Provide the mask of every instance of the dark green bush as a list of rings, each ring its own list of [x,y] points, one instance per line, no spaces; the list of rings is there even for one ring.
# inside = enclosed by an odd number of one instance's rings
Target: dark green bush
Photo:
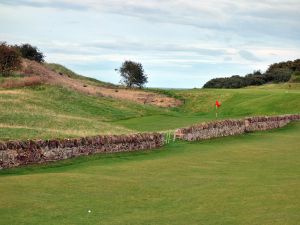
[[[29,44],[23,44],[19,46],[16,45],[15,47],[20,53],[23,58],[28,58],[26,59],[33,60],[39,62],[39,63],[44,62],[44,57],[43,53],[38,50],[38,48],[33,46]]]
[[[290,80],[292,76],[292,74],[298,71],[300,72],[300,59],[296,59],[298,60],[277,63],[270,65],[266,72],[262,74],[260,70],[255,71],[252,73],[248,74],[244,77],[236,75],[230,77],[224,78],[216,78],[212,79],[206,83],[203,87],[206,88],[240,88],[253,85],[262,85],[266,83],[277,83],[286,82]]]

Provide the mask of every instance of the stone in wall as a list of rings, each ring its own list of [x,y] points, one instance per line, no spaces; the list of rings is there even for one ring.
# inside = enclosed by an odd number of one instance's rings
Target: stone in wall
[[[188,128],[178,129],[175,134],[177,138],[178,138],[189,141],[202,140],[208,139],[225,136],[236,135],[244,133],[245,127],[244,121],[242,120],[223,120],[221,121],[216,121],[198,124]]]
[[[245,132],[261,131],[273,129],[282,127],[288,124],[290,121],[299,119],[297,115],[284,115],[280,116],[269,116],[251,117],[245,118]]]
[[[164,135],[157,133],[144,133],[144,134],[100,136],[57,140],[37,140],[0,142],[0,168],[7,168],[30,164],[34,164],[54,161],[71,158],[84,155],[88,155],[98,153],[106,153],[119,152],[143,150],[161,147],[164,143]]]
[[[208,139],[225,136],[236,135],[246,132],[260,131],[272,129],[282,127],[286,125],[291,121],[296,120],[300,120],[300,114],[296,114],[292,115],[272,116],[264,116],[248,117],[244,119],[240,120],[226,120],[209,122],[203,123],[186,128],[178,129],[175,133],[176,137],[180,139],[189,141],[202,140]]]

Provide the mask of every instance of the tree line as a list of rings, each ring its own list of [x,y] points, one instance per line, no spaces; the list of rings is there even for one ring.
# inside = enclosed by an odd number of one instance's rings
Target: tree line
[[[268,83],[277,83],[286,82],[290,80],[299,80],[300,68],[300,59],[295,59],[297,60],[275,63],[270,65],[264,74],[259,70],[255,71],[244,76],[234,75],[230,77],[216,78],[210,80],[202,87],[207,88],[240,88],[248,86],[256,86]],[[12,72],[17,71],[21,68],[22,58],[26,58],[40,63],[44,63],[44,54],[36,47],[29,44],[13,45],[9,45],[4,42],[0,42],[0,75],[9,76]],[[120,73],[121,79],[121,83],[130,88],[135,87],[142,88],[148,81],[148,75],[144,71],[142,64],[134,61],[126,60],[122,64],[120,68],[115,70]]]
[[[215,78],[208,81],[203,87],[206,88],[240,88],[248,86],[255,86],[262,85],[268,83],[280,83],[289,81],[294,74],[298,76],[300,72],[300,59],[295,59],[297,60],[275,63],[270,65],[267,70],[263,73],[259,70],[255,71],[244,76],[234,75],[230,77],[220,78]]]

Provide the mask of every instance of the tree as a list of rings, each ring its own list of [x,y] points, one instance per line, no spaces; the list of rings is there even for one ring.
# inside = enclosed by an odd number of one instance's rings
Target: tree
[[[21,68],[21,57],[17,50],[13,47],[8,45],[4,42],[2,44],[0,41],[0,74],[2,74],[5,76],[9,75],[12,72]]]
[[[20,52],[22,57],[25,58],[39,62],[39,63],[44,62],[44,57],[43,53],[38,50],[38,48],[33,46],[29,44],[23,44],[19,46],[15,46],[19,51]]]
[[[125,61],[119,69],[120,74],[122,78],[121,82],[125,84],[128,87],[132,87],[136,86],[140,88],[146,83],[148,78],[144,71],[143,67],[141,63],[137,63],[132,61]]]

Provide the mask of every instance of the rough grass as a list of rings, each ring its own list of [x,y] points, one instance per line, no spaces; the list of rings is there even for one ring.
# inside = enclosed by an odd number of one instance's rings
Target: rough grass
[[[148,224],[224,224],[243,224],[247,225],[260,224],[285,224],[294,225],[299,224],[300,218],[300,194],[299,190],[300,182],[300,150],[298,142],[300,129],[300,123],[293,123],[284,128],[265,132],[261,132],[194,143],[178,142],[170,144],[162,149],[144,152],[89,156],[60,162],[46,166],[34,166],[1,171],[0,182],[1,197],[0,206],[0,224],[13,225],[80,224],[84,225],[91,224]]]
[[[154,114],[155,113],[163,113],[165,110],[145,105],[136,104],[131,102],[117,100],[110,98],[89,96],[72,91],[63,88],[51,86],[40,86],[36,87],[31,87],[15,89],[0,89],[0,136],[2,140],[13,139],[42,138],[69,137],[103,134],[116,134],[133,132],[133,130],[112,123],[111,121]]]
[[[114,87],[118,87],[118,86],[111,83],[105,82],[92,78],[81,75],[78,74],[69,69],[62,65],[54,63],[44,63],[45,66],[55,72],[64,74],[71,78],[76,79],[78,79],[86,82],[89,84],[97,86]]]
[[[15,78],[9,78],[4,81],[0,83],[0,88],[10,89],[12,88],[16,88],[32,86],[36,86],[40,85],[44,83],[42,77],[38,76],[33,76],[31,77]]]
[[[129,133],[143,131],[160,131],[171,130],[196,123],[216,119],[214,103],[217,98],[223,103],[218,114],[218,119],[233,118],[255,115],[270,115],[300,112],[300,87],[293,83],[291,87],[287,84],[279,85],[268,85],[257,88],[251,88],[234,90],[206,89],[180,90],[168,90],[162,91],[169,95],[184,99],[185,104],[178,108],[172,109],[165,109],[148,105],[144,105],[100,96],[96,97],[86,95],[62,88],[53,86],[43,86],[9,89],[0,89],[0,139],[4,140],[11,139],[46,138],[87,136],[88,135]]]
[[[9,80],[13,80],[17,81],[21,78],[24,78],[24,76],[18,73],[13,73],[8,76],[6,76],[0,73],[0,85]]]

